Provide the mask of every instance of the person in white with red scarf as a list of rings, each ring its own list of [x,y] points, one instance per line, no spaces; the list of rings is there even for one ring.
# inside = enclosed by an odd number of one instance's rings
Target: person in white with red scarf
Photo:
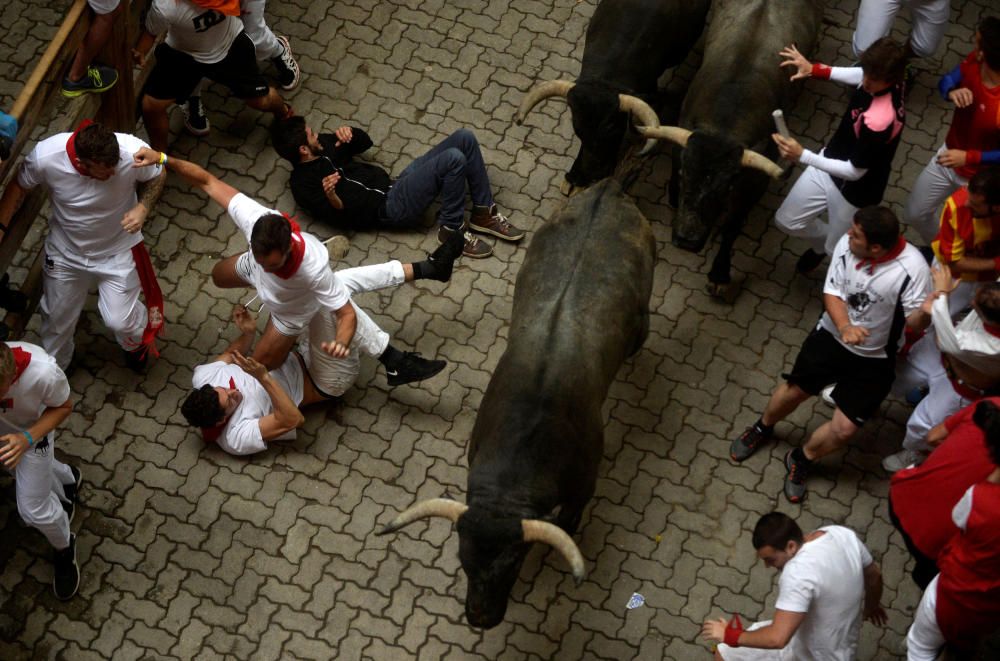
[[[72,598],[78,589],[80,577],[75,555],[75,535],[71,534],[70,525],[81,480],[81,471],[54,459],[54,431],[70,414],[73,406],[68,381],[53,359],[39,346],[22,342],[0,343],[0,463],[15,475],[18,512],[25,523],[41,532],[55,549],[53,586],[56,597],[64,601]]]
[[[133,155],[146,144],[132,135],[115,133],[103,125],[85,120],[75,132],[58,134],[39,142],[25,159],[17,177],[11,181],[0,200],[0,230],[6,231],[14,212],[21,206],[27,191],[41,184],[49,188],[51,209],[46,241],[40,328],[41,344],[63,371],[69,367],[74,351],[74,332],[90,288],[97,286],[100,316],[125,352],[126,365],[140,373],[145,367],[150,353],[156,354],[155,339],[163,327],[163,300],[141,232],[150,208],[162,190],[166,178],[161,165],[141,170],[132,166]],[[146,305],[139,303],[140,290]]]

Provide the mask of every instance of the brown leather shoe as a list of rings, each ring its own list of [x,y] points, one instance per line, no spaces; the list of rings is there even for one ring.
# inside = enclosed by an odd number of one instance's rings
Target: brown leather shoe
[[[503,240],[515,242],[520,240],[526,235],[525,231],[512,225],[505,215],[500,212],[494,203],[490,208],[474,206],[470,216],[469,225],[471,230],[492,235]]]
[[[462,256],[473,258],[486,258],[493,254],[493,249],[491,245],[466,231],[464,227],[457,230],[440,225],[438,233],[439,242],[443,244],[447,242],[449,237],[453,235],[454,232],[459,231],[463,232],[465,241],[462,252]]]

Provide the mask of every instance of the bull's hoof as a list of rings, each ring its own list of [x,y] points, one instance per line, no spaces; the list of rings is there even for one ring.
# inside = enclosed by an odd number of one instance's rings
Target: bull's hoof
[[[568,181],[569,180],[564,179],[560,187],[560,191],[563,196],[570,196],[574,192],[575,186]]]

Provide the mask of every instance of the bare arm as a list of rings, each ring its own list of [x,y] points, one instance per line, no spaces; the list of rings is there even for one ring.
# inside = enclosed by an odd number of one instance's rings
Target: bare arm
[[[880,604],[883,588],[882,575],[878,563],[873,562],[864,568],[863,573],[865,589],[864,611],[863,612],[864,618],[879,626],[883,626],[887,621],[887,616]]]
[[[37,443],[66,419],[72,411],[73,407],[72,399],[67,399],[63,404],[47,407],[39,418],[34,424],[27,428],[27,432]],[[23,433],[5,434],[0,439],[5,445],[0,451],[0,460],[6,468],[13,470],[17,465],[24,454],[30,447],[28,437]]]
[[[948,264],[952,274],[956,277],[966,273],[997,272],[997,260],[991,258],[964,256],[961,258]]]
[[[229,364],[234,362],[233,355],[237,353],[245,355],[249,354],[256,334],[256,319],[243,305],[237,304],[233,308],[232,319],[242,334],[232,341],[222,354],[216,357],[214,362],[223,362]]]
[[[167,169],[176,173],[191,185],[204,191],[211,198],[227,210],[232,199],[240,193],[236,189],[222,181],[197,164],[170,155],[164,164]],[[161,153],[143,146],[134,156],[134,167],[150,166],[161,161]]]
[[[261,385],[271,400],[274,412],[259,419],[258,423],[264,441],[270,441],[285,434],[301,425],[304,421],[304,417],[284,389],[273,379],[265,366],[252,358],[248,358],[239,352],[234,352],[232,356],[235,363],[248,374],[255,378]]]
[[[3,232],[3,236],[0,242],[6,240],[11,219],[23,202],[27,194],[27,190],[21,186],[16,175],[10,178],[10,180],[0,200],[0,228]]]
[[[357,318],[352,304],[349,302],[333,312],[336,318],[336,336],[333,342],[325,342],[321,344],[321,348],[333,357],[344,358],[348,356],[350,344],[356,330]]]
[[[157,177],[148,181],[138,183],[136,187],[138,200],[136,206],[126,212],[121,223],[123,228],[130,233],[138,232],[143,226],[150,210],[162,192],[166,181],[166,172],[164,171]]]

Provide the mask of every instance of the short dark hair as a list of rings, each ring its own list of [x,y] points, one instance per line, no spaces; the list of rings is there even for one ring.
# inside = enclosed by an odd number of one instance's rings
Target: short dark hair
[[[969,181],[968,188],[969,193],[983,196],[987,205],[992,206],[1000,205],[1000,166],[994,165],[987,165],[979,168]]]
[[[254,256],[265,256],[276,250],[284,254],[288,251],[291,243],[291,227],[287,218],[279,214],[270,213],[262,216],[255,222],[251,234],[251,250]]]
[[[308,143],[305,118],[301,116],[294,116],[287,119],[275,121],[272,126],[271,133],[273,147],[279,155],[294,165],[298,164],[302,160],[298,149]]]
[[[213,386],[206,384],[192,391],[181,405],[181,412],[190,425],[205,428],[213,427],[225,418],[225,411],[221,405],[218,392]]]
[[[752,542],[755,549],[759,550],[766,545],[779,550],[786,548],[789,541],[796,541],[800,546],[804,539],[801,529],[795,521],[785,514],[780,512],[772,512],[762,516],[757,523],[753,531]]]
[[[860,209],[855,213],[854,220],[861,228],[865,235],[865,239],[869,246],[878,245],[887,250],[892,249],[897,243],[900,233],[900,224],[894,213],[888,207],[871,205]]]
[[[991,461],[1000,468],[1000,409],[990,401],[980,401],[976,407],[973,416],[973,422],[984,432],[986,445]]]
[[[907,62],[907,55],[904,47],[889,37],[882,37],[874,42],[864,51],[860,55],[860,64],[865,75],[872,79],[894,85],[898,84],[904,79]]]
[[[974,296],[974,301],[981,319],[986,323],[1000,325],[1000,282],[989,282],[979,286]]]
[[[78,132],[74,140],[74,146],[78,157],[109,167],[117,165],[120,159],[120,149],[115,133],[103,125],[95,123],[87,126]]]
[[[977,30],[980,36],[980,48],[987,66],[996,71],[1000,70],[1000,18],[994,16],[990,16],[983,19],[980,23]]]

